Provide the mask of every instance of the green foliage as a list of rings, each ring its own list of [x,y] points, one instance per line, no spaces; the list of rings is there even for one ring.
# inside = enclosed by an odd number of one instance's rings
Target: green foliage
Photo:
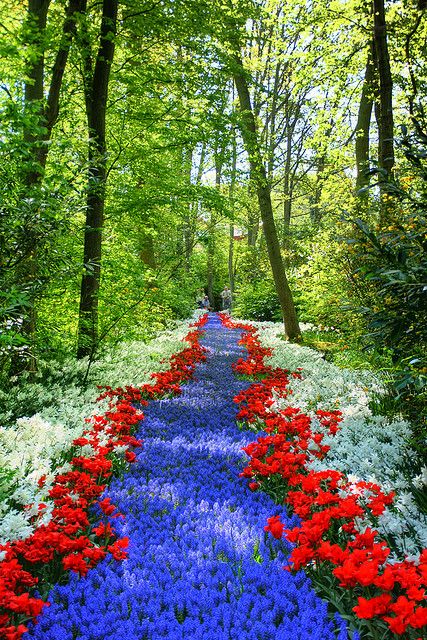
[[[281,310],[272,279],[260,281],[253,284],[252,283],[240,288],[236,293],[236,304],[234,305],[233,312],[237,317],[261,321],[281,321]]]
[[[321,352],[324,356],[325,360],[332,362],[338,366],[343,368],[354,369],[373,369],[377,371],[381,371],[391,366],[391,361],[390,354],[386,352],[381,354],[374,350],[361,349],[360,336],[356,333],[349,330],[333,329],[326,328],[321,330],[311,329],[304,332],[304,345],[311,347]],[[379,411],[379,415],[389,415],[391,411]],[[383,398],[383,394],[379,397]]]
[[[18,474],[15,470],[0,467],[0,503],[4,501],[11,493]]]
[[[318,232],[315,240],[307,240],[305,251],[309,254],[305,262],[297,269],[295,274],[292,278],[293,287],[296,293],[295,302],[299,311],[300,320],[322,326],[348,328],[351,323],[351,319],[346,309],[349,300],[346,261],[346,257],[340,244],[331,229],[326,227]]]
[[[23,291],[16,285],[12,285],[8,291],[0,292],[0,354],[6,350],[22,344],[22,340],[19,334],[19,326],[22,320],[21,315],[23,309],[27,308],[30,304],[27,293]]]
[[[371,330],[370,337],[378,343],[384,343],[392,349],[396,359],[402,360],[413,346],[425,341],[427,331],[424,320],[427,309],[426,298],[424,289],[427,270],[427,263],[425,247],[425,237],[426,219],[424,215],[405,212],[399,219],[384,228],[375,230],[360,220],[355,221],[361,236],[357,242],[357,262],[361,257],[363,252],[364,260],[355,273],[373,285],[376,305],[360,310],[368,320],[368,325]]]
[[[378,226],[356,219],[357,236],[351,240],[355,267],[354,278],[365,280],[369,286],[369,295],[365,299],[365,304],[357,309],[366,321],[368,329],[367,340],[379,350],[385,347],[389,350],[396,367],[394,387],[398,396],[425,394],[427,387],[427,326],[425,320],[427,313],[427,239],[426,235],[427,219],[427,191],[425,186],[427,177],[426,153],[424,147],[416,137],[406,137],[404,141],[406,158],[410,161],[407,175],[402,177],[399,183],[388,184],[388,193],[383,195],[386,219]]]

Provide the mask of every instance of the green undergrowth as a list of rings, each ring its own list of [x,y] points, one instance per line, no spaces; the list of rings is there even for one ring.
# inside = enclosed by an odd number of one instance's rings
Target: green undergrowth
[[[360,345],[360,339],[356,336],[346,332],[310,330],[303,333],[303,344],[324,354],[324,359],[342,368],[356,369],[369,369],[377,371],[384,371],[392,366],[391,358],[388,353],[381,354],[376,351],[365,349]]]

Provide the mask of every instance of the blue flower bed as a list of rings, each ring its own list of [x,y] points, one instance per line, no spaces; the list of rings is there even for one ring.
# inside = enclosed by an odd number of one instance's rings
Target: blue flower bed
[[[327,604],[317,597],[303,572],[293,575],[283,570],[286,560],[282,543],[264,535],[263,527],[272,510],[272,501],[265,493],[250,493],[245,480],[238,478],[245,458],[240,449],[253,439],[253,433],[245,434],[237,429],[234,419],[236,410],[232,397],[248,384],[234,378],[230,364],[243,354],[237,343],[239,332],[223,329],[215,316],[210,316],[203,344],[209,348],[207,363],[199,366],[194,380],[185,386],[180,397],[149,403],[139,436],[144,438],[144,446],[131,470],[123,478],[112,481],[107,494],[125,516],[124,522],[113,521],[117,530],[130,539],[128,559],[122,562],[105,560],[82,579],[74,575],[66,586],[56,586],[50,597],[50,604],[24,637],[45,640],[161,640],[198,640],[348,640],[345,622],[337,618],[335,624],[327,617]],[[297,519],[287,517],[284,507],[273,509],[291,527]]]

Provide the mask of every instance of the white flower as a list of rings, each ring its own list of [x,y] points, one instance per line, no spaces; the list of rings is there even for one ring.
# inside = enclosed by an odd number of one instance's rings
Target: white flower
[[[353,474],[349,473],[348,475],[347,473],[347,478],[348,482],[352,483],[353,484],[358,484],[356,483],[360,482],[360,478],[357,476]]]
[[[123,454],[129,449],[128,445],[121,445],[114,448],[114,452],[118,454]]]
[[[89,444],[87,444],[82,446],[78,455],[84,457],[92,457],[95,453],[95,449]]]
[[[423,489],[423,487],[427,485],[427,467],[423,467],[421,470],[421,473],[413,478],[412,482],[415,488],[419,489]]]
[[[29,516],[23,512],[19,512],[15,510],[10,510],[2,519],[0,523],[0,544],[4,544],[10,540],[22,540],[28,537],[33,531],[33,526],[28,522]]]
[[[138,341],[124,343],[106,352],[100,360],[93,364],[91,377],[94,383],[83,390],[78,386],[59,384],[65,370],[68,379],[81,378],[88,361],[69,359],[60,371],[51,370],[52,381],[46,386],[36,383],[22,384],[16,394],[10,398],[11,410],[0,416],[1,422],[8,423],[15,407],[25,406],[30,398],[36,398],[38,404],[46,406],[38,414],[20,418],[12,425],[0,428],[0,465],[2,469],[14,471],[15,475],[10,482],[10,497],[0,503],[0,513],[4,515],[0,528],[0,537],[3,541],[27,537],[35,527],[29,522],[31,514],[36,514],[37,505],[45,499],[56,474],[65,474],[73,468],[64,455],[70,448],[74,439],[81,436],[89,426],[85,421],[87,416],[104,414],[108,405],[108,399],[94,403],[100,393],[97,384],[109,385],[113,387],[131,385],[136,386],[151,381],[151,372],[167,370],[171,356],[184,348],[183,339],[189,331],[188,321],[171,322],[167,330],[159,333],[149,343]],[[10,498],[21,504],[35,504],[30,512],[19,513],[9,506]],[[51,517],[49,504],[39,517],[37,521],[47,523]],[[79,454],[89,457],[93,455],[94,449],[90,444],[79,449]],[[111,436],[100,433],[100,444],[105,445]],[[38,487],[38,481],[42,476],[46,476],[44,488]],[[128,447],[122,447],[118,452],[124,452]],[[192,322],[201,314],[196,312]]]
[[[311,416],[313,432],[325,432],[315,414],[318,409],[328,410],[339,409],[343,416],[336,436],[324,435],[322,443],[331,447],[323,461],[311,456],[309,468],[319,471],[333,468],[344,473],[352,484],[364,480],[380,485],[384,492],[396,491],[395,505],[378,518],[380,532],[385,536],[391,536],[401,558],[409,553],[414,554],[421,548],[427,547],[427,519],[418,509],[412,498],[404,471],[406,457],[412,455],[407,443],[411,432],[410,425],[402,419],[391,420],[381,416],[373,416],[369,406],[371,394],[382,394],[384,387],[380,379],[371,372],[345,370],[323,360],[319,353],[303,346],[287,343],[282,339],[283,329],[282,324],[268,323],[253,323],[258,329],[262,346],[273,347],[274,353],[267,361],[270,365],[294,371],[301,366],[303,379],[290,379],[289,389],[293,392],[288,395],[273,393],[275,411],[291,406],[297,407]],[[422,490],[427,484],[427,466],[411,481],[414,486]],[[369,524],[367,518],[357,519],[356,527],[362,532]],[[356,486],[349,490],[358,491]]]

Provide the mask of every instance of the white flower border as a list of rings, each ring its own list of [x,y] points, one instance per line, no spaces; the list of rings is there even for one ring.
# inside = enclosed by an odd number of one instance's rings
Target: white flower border
[[[320,353],[310,348],[287,342],[283,338],[283,325],[278,323],[250,321],[258,330],[262,345],[273,349],[273,355],[266,359],[266,364],[291,370],[302,369],[302,379],[291,379],[290,386],[292,393],[286,398],[276,398],[276,407],[282,409],[290,405],[299,408],[313,417],[313,424],[316,425],[315,410],[339,409],[343,415],[339,432],[334,436],[325,436],[323,443],[332,447],[322,462],[314,457],[309,466],[314,470],[337,469],[352,477],[377,483],[387,492],[392,490],[396,492],[394,506],[387,509],[378,520],[377,528],[384,537],[392,539],[396,548],[396,559],[401,557],[416,558],[421,549],[427,548],[427,517],[419,511],[410,492],[410,484],[420,489],[427,484],[427,468],[409,483],[404,471],[406,457],[413,455],[407,443],[411,425],[403,419],[391,420],[382,416],[374,416],[368,406],[372,393],[380,393],[383,389],[380,378],[371,372],[344,369],[324,360]]]
[[[17,393],[24,399],[26,394],[37,393],[46,398],[47,408],[34,415],[19,418],[14,425],[0,428],[0,469],[14,472],[13,479],[3,487],[0,502],[0,545],[8,541],[27,538],[35,528],[30,519],[38,513],[38,506],[45,501],[48,490],[56,474],[66,472],[69,466],[64,463],[64,452],[70,449],[73,440],[79,437],[87,426],[84,419],[95,414],[102,414],[106,410],[107,400],[94,404],[101,391],[94,384],[84,391],[79,386],[69,386],[64,394],[63,387],[53,385],[48,390],[40,384],[26,384]],[[182,342],[189,329],[189,324],[205,312],[197,311],[191,320],[176,322],[174,328],[160,333],[149,343],[136,341],[123,343],[107,352],[105,356],[93,365],[91,378],[99,384],[115,387],[136,386],[149,382],[151,373],[168,369],[170,357],[184,348]],[[71,360],[61,370],[67,369],[67,376],[85,369],[88,362]],[[36,525],[47,523],[52,515],[49,503]],[[43,488],[38,487],[38,481],[46,475]],[[22,509],[27,505],[32,505],[30,509]]]

